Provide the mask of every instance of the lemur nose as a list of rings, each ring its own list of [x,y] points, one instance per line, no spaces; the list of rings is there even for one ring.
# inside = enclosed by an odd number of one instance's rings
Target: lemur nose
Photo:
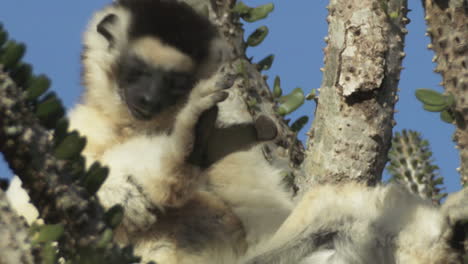
[[[155,96],[154,96],[147,92],[143,92],[145,93],[140,94],[137,100],[138,105],[142,106],[140,107],[146,107],[144,108],[151,107],[155,102],[156,104]]]

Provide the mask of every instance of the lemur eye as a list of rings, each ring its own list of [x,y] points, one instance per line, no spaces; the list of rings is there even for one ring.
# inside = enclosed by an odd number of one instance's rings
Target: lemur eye
[[[180,91],[184,92],[189,89],[192,83],[191,79],[192,79],[190,75],[185,73],[171,73],[169,79],[169,85],[171,89],[174,93],[176,93]]]
[[[133,82],[137,80],[143,76],[147,76],[151,74],[149,71],[143,68],[137,67],[139,68],[132,68],[127,74],[126,78],[128,82]]]

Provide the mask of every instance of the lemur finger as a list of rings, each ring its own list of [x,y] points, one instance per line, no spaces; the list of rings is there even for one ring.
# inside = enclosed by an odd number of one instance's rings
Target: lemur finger
[[[237,77],[237,75],[228,74],[228,75],[217,76],[213,76],[212,78],[206,80],[202,80],[193,90],[190,97],[194,99],[195,100],[199,98],[204,97],[221,90],[225,90],[231,88],[233,85]]]
[[[229,95],[229,93],[222,91],[220,92],[214,93],[212,97],[214,102],[217,103],[221,102],[227,99]]]
[[[234,84],[235,80],[237,79],[238,75],[230,74],[226,74],[228,75],[224,75],[221,80],[218,81],[215,85],[221,88],[222,89],[227,89],[231,88]]]

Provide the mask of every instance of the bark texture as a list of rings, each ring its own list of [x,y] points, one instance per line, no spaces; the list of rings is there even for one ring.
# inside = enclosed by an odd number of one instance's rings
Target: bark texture
[[[467,187],[468,181],[468,2],[463,0],[423,0],[425,7],[426,19],[428,26],[427,31],[433,43],[430,46],[436,53],[434,60],[437,64],[435,71],[442,75],[445,91],[454,95],[455,103],[453,110],[455,117],[457,127],[454,138],[460,153],[461,160],[460,171],[462,185]]]
[[[20,177],[31,198],[31,200],[40,212],[40,217],[50,224],[64,224],[66,232],[63,240],[64,248],[73,249],[90,245],[97,241],[106,226],[102,220],[103,210],[94,197],[90,197],[82,187],[71,183],[71,177],[61,162],[52,155],[53,151],[50,133],[41,126],[32,111],[31,105],[27,103],[24,91],[13,82],[6,73],[2,72],[0,64],[0,149],[13,172]]]
[[[407,1],[403,0],[382,1],[378,0],[331,0],[328,7],[329,13],[327,19],[329,30],[326,40],[324,74],[319,96],[319,102],[313,124],[309,134],[305,164],[305,171],[311,174],[313,182],[322,183],[356,181],[373,184],[379,181],[386,162],[392,134],[394,106],[397,100],[397,88],[403,57],[404,36],[407,32],[404,26],[410,21],[406,18],[407,8]]]

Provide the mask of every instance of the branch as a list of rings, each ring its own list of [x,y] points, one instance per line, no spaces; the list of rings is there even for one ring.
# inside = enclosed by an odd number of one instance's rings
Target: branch
[[[85,250],[89,257],[98,255],[102,259],[114,259],[115,263],[130,263],[135,259],[129,251],[122,251],[108,239],[112,232],[108,226],[103,220],[105,216],[102,208],[93,195],[91,197],[86,189],[76,183],[72,183],[72,178],[70,168],[65,166],[65,162],[56,158],[54,154],[54,147],[50,133],[42,127],[32,111],[32,103],[25,98],[27,94],[10,79],[7,73],[2,70],[2,65],[0,65],[0,150],[14,173],[19,176],[41,216],[47,224],[62,224],[65,231],[59,242],[60,253],[71,258],[77,256]]]
[[[237,124],[250,123],[262,115],[267,117],[274,121],[278,131],[275,141],[264,144],[263,153],[268,161],[285,172],[285,176],[295,176],[300,186],[304,181],[304,174],[300,166],[304,158],[303,147],[296,135],[284,121],[283,117],[276,112],[276,104],[268,86],[265,82],[265,78],[254,64],[245,56],[246,44],[243,39],[244,33],[239,14],[233,11],[234,0],[224,1],[198,0],[183,0],[200,12],[207,13],[210,19],[216,26],[229,47],[228,62],[224,64],[224,70],[218,74],[238,77],[230,89],[230,97],[219,105],[218,127],[229,127]],[[215,133],[211,138],[214,143],[218,140],[224,143],[216,145],[224,147],[225,142],[236,142],[238,135],[224,133],[219,135]],[[213,153],[223,152],[222,150],[208,150]],[[244,141],[254,142],[258,139],[252,138]],[[290,182],[293,189],[297,190],[296,184]],[[257,127],[260,132],[262,127]]]
[[[97,235],[101,233],[105,225],[100,220],[103,213],[101,208],[95,199],[91,199],[85,190],[81,186],[72,185],[70,181],[71,177],[57,159],[51,154],[53,150],[50,133],[41,126],[27,103],[23,92],[8,76],[5,72],[0,71],[0,118],[1,122],[0,137],[0,149],[4,154],[6,160],[15,174],[19,176],[31,197],[31,200],[40,212],[46,223],[62,223],[66,225],[68,233],[67,242],[70,246],[85,245],[95,240]]]
[[[468,2],[461,0],[424,0],[426,19],[428,26],[427,31],[433,43],[428,46],[435,51],[434,61],[438,64],[435,71],[441,74],[443,80],[442,84],[446,92],[452,94],[456,100],[453,109],[457,128],[454,137],[454,139],[460,152],[461,162],[460,171],[462,186],[468,186],[468,59],[468,28],[467,24],[468,18]]]
[[[407,7],[407,0],[382,1],[378,0],[331,0],[328,9],[329,34],[326,38],[324,78],[320,89],[319,102],[307,145],[306,172],[313,174],[313,180],[320,183],[358,181],[373,184],[379,181],[386,162],[392,134],[394,106],[397,100],[396,94],[402,60],[404,56],[403,50],[405,30]]]
[[[392,176],[392,179],[401,183],[409,190],[425,199],[429,199],[436,204],[440,204],[440,202],[447,194],[442,191],[443,178],[439,176],[438,166],[434,164],[428,140],[423,140],[421,136],[418,132],[404,130],[400,133],[396,132],[392,141],[392,147],[389,153],[389,164],[387,169]]]

